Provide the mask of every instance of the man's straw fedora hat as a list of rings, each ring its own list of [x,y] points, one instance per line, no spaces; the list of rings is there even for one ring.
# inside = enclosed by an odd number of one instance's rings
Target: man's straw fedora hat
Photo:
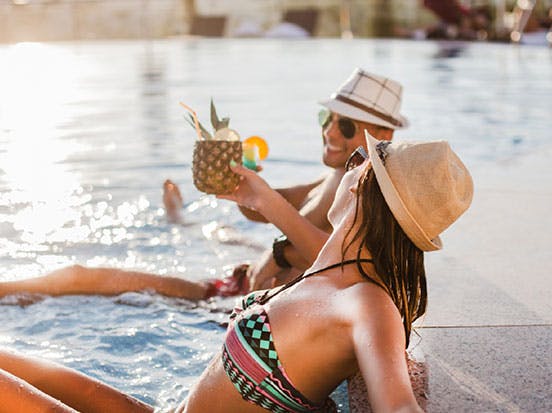
[[[414,244],[423,251],[440,250],[443,245],[438,235],[451,225],[470,205],[473,195],[473,181],[466,167],[445,141],[411,142],[389,141],[378,141],[365,131],[370,161],[384,198],[399,225]]]
[[[402,101],[402,85],[396,81],[364,71],[357,67],[351,75],[328,100],[321,101],[320,104],[326,107],[331,111],[349,118],[393,129],[399,129],[408,126],[408,120],[399,113]]]

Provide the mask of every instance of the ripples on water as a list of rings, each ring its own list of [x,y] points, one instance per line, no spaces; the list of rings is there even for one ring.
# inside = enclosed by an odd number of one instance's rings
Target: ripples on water
[[[274,228],[245,222],[233,205],[200,195],[192,186],[190,165],[194,134],[184,121],[179,99],[194,107],[207,123],[209,98],[214,97],[220,115],[231,115],[231,125],[245,136],[259,134],[268,140],[272,150],[263,174],[275,186],[317,177],[324,169],[319,165],[320,143],[316,101],[328,96],[356,65],[393,77],[405,84],[404,113],[411,119],[411,127],[396,136],[416,139],[447,138],[472,169],[489,168],[520,153],[529,154],[548,144],[552,61],[549,49],[486,44],[447,44],[365,40],[348,42],[333,40],[297,41],[217,40],[184,41],[174,40],[150,42],[109,42],[62,44],[23,44],[0,47],[0,280],[30,277],[72,263],[132,268],[199,279],[220,274],[235,264],[258,257],[260,245],[269,245],[276,232]],[[157,406],[168,406],[180,400],[222,342],[224,313],[212,312],[209,304],[198,305],[145,294],[127,294],[114,298],[92,297],[46,298],[30,306],[4,305],[0,344],[59,361],[100,378]],[[168,176],[180,185],[184,196],[186,225],[167,224],[161,205],[161,185]],[[213,236],[219,227],[228,228],[245,243],[221,243]]]

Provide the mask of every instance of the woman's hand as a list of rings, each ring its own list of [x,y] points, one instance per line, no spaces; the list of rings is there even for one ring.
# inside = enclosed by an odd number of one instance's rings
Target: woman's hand
[[[240,182],[232,194],[216,195],[217,198],[233,201],[240,205],[262,213],[262,208],[266,199],[276,191],[270,187],[267,182],[263,179],[255,172],[238,164],[230,164],[230,169],[236,174],[240,175]]]
[[[317,256],[329,235],[300,214],[296,208],[281,194],[266,183],[257,173],[239,165],[230,165],[231,170],[241,176],[239,184],[231,194],[217,195],[219,199],[231,200],[246,208],[256,211],[285,234],[303,259],[306,267],[311,264]]]

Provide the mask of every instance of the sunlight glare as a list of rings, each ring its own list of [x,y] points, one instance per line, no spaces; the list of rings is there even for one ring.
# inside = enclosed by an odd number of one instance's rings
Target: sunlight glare
[[[0,153],[0,161],[4,175],[0,177],[8,188],[8,195],[3,198],[9,202],[15,213],[13,218],[14,227],[24,233],[22,240],[32,243],[44,242],[48,234],[79,218],[72,207],[82,204],[82,189],[79,182],[80,176],[71,169],[70,159],[73,154],[83,151],[83,146],[67,138],[67,132],[59,128],[70,120],[71,114],[66,105],[76,98],[76,78],[81,65],[77,56],[60,47],[36,43],[20,43],[3,49],[1,56],[3,63],[0,67],[0,127],[3,133],[3,149]],[[81,238],[82,233],[75,237]]]

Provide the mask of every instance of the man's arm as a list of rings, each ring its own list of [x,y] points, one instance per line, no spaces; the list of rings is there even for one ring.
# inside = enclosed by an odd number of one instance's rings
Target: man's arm
[[[278,266],[273,258],[271,249],[265,251],[261,256],[251,267],[249,274],[249,287],[250,291],[273,288],[273,281],[279,278],[282,272],[287,272]]]

